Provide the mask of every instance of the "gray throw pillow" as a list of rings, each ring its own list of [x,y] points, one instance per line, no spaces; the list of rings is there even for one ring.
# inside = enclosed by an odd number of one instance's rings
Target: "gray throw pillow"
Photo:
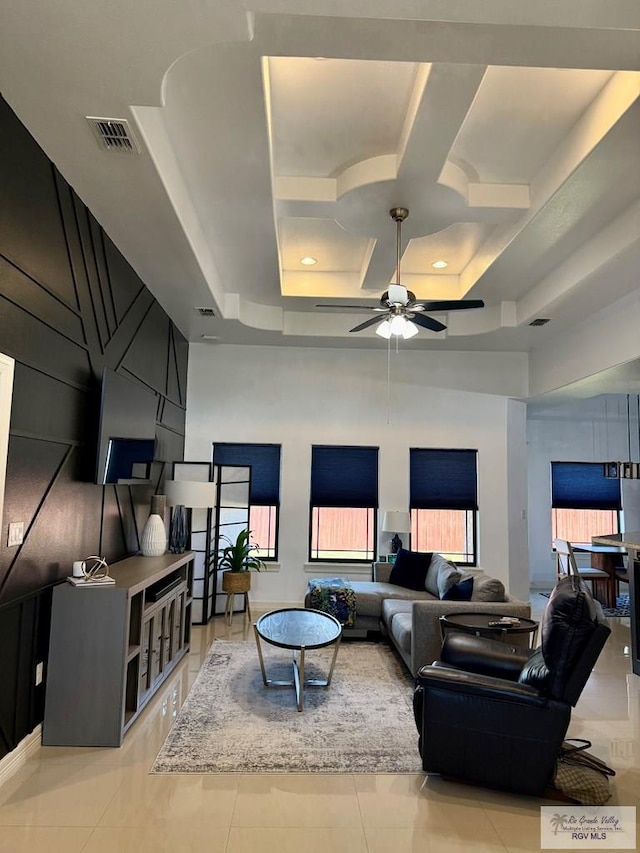
[[[440,569],[451,568],[450,565],[441,554],[433,553],[425,579],[424,589],[433,596],[440,597],[438,578]]]
[[[484,574],[476,574],[474,578],[474,586],[471,601],[500,602],[505,601],[505,588],[503,584],[500,580]]]
[[[438,575],[438,594],[440,599],[443,599],[450,588],[458,583],[462,578],[462,573],[447,563],[446,566],[440,569]]]

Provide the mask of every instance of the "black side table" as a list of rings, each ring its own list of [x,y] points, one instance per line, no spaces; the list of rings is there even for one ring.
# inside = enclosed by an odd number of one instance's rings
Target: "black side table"
[[[509,635],[522,634],[530,634],[530,646],[534,647],[536,642],[538,626],[538,622],[522,617],[504,617],[499,614],[476,612],[446,614],[440,617],[441,636],[443,640],[447,633],[454,631],[473,634],[477,636],[501,640],[506,642]]]

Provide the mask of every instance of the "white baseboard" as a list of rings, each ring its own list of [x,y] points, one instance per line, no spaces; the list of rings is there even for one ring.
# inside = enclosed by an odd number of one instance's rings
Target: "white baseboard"
[[[3,784],[24,765],[31,756],[40,749],[41,745],[42,731],[42,725],[40,724],[16,746],[16,748],[9,753],[0,760],[0,786]]]
[[[250,602],[252,610],[269,611],[279,609],[288,608],[303,607],[304,605],[302,601],[261,601],[251,597]]]

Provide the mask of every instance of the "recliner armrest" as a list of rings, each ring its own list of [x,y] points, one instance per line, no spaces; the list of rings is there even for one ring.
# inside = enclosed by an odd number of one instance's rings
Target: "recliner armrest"
[[[530,653],[517,646],[511,645],[500,641],[468,634],[453,632],[445,636],[439,660],[445,665],[471,672],[516,681],[519,677],[523,667],[529,659]]]
[[[521,703],[543,707],[548,702],[547,697],[543,695],[533,687],[504,679],[445,667],[426,666],[421,668],[416,677],[416,689],[442,690],[452,693],[463,694],[502,702]]]

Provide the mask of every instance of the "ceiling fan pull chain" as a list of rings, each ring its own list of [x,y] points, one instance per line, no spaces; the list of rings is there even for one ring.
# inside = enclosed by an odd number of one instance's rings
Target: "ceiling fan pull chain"
[[[391,339],[390,336],[387,340],[388,347],[387,345],[387,424],[390,425],[390,378],[391,356]]]

